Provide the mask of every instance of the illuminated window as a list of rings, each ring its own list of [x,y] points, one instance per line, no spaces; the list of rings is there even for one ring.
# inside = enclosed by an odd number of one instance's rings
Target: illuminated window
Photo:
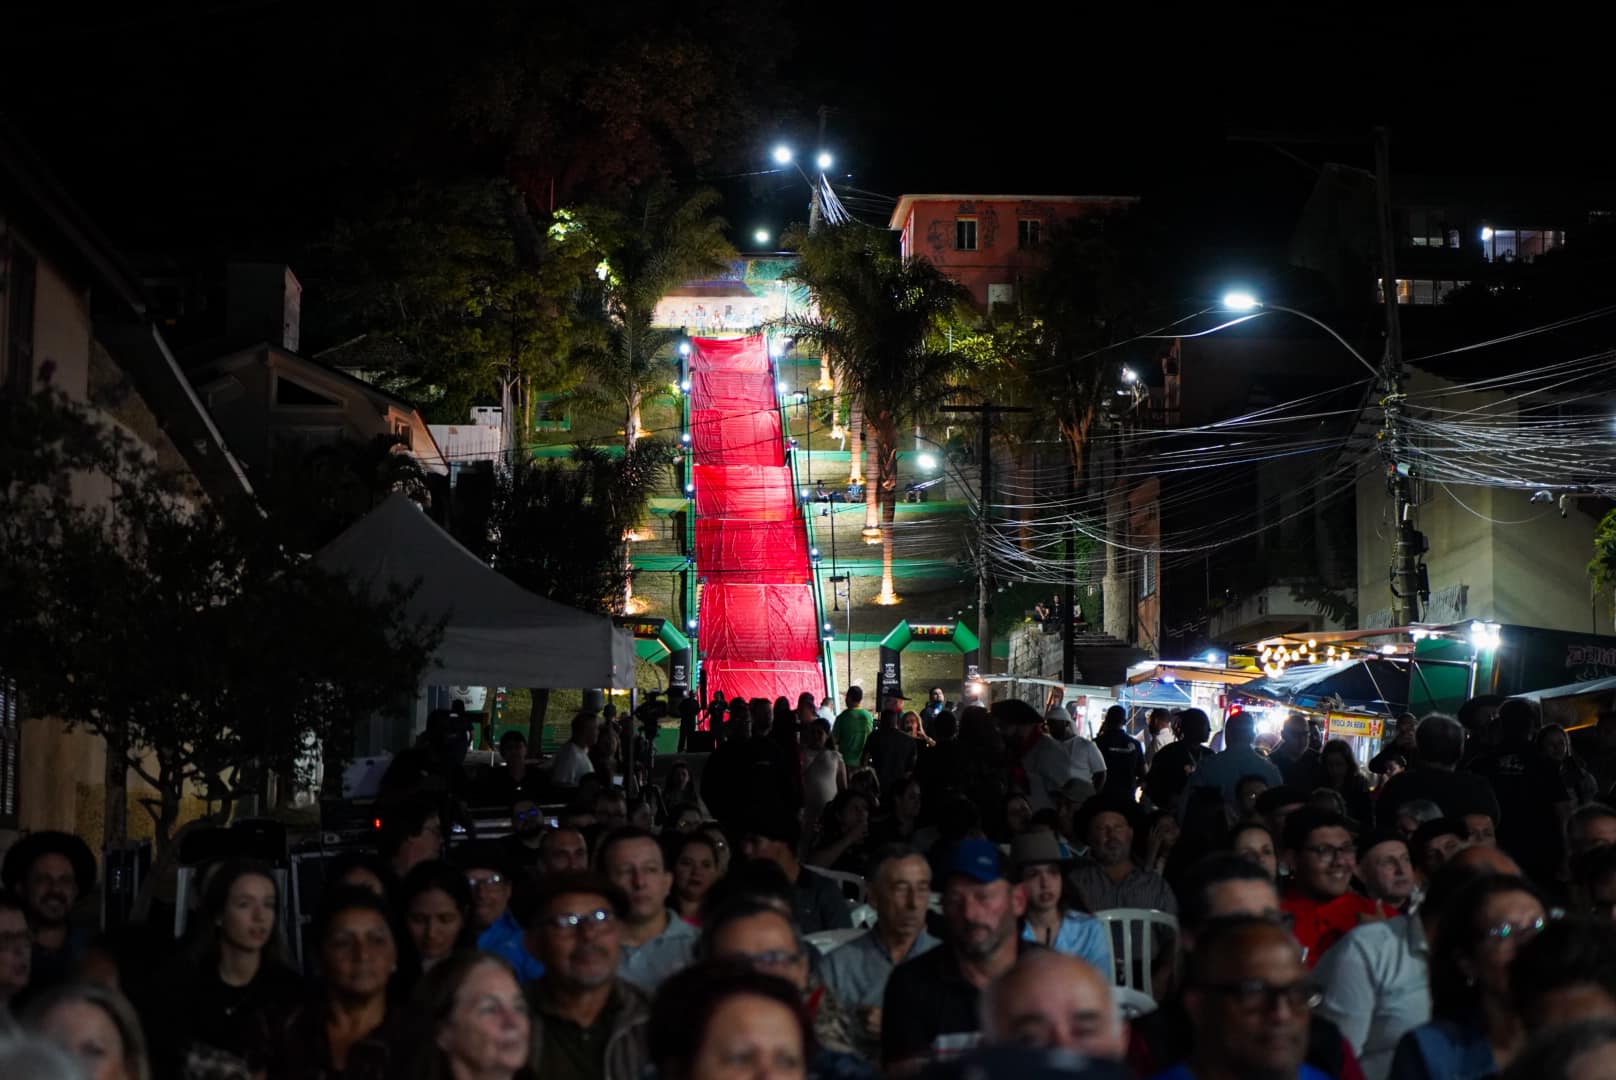
[[[1041,221],[1037,220],[1023,219],[1018,222],[1018,249],[1023,250],[1034,250],[1040,246],[1041,232]]]
[[[1560,230],[1501,228],[1484,227],[1479,231],[1484,256],[1491,262],[1531,262],[1537,257],[1564,244],[1566,235]]]
[[[1397,279],[1398,304],[1424,306],[1443,303],[1452,292],[1469,284],[1469,281],[1421,279]],[[1377,279],[1376,288],[1376,303],[1383,303],[1383,292]]]
[[[1432,210],[1410,210],[1408,214],[1409,245],[1416,247],[1458,247],[1458,232],[1447,228],[1443,212]]]
[[[977,218],[956,218],[956,250],[967,251],[974,251],[978,249],[978,241]]]

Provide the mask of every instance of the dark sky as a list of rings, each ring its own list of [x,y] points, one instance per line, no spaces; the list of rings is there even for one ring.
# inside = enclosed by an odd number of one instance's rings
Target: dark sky
[[[1410,173],[1609,177],[1616,153],[1602,123],[1608,62],[1581,45],[1588,27],[1554,26],[1516,10],[1503,26],[1474,11],[1361,5],[1339,15],[1296,4],[1259,10],[1144,8],[1093,16],[1085,4],[1055,15],[1046,6],[867,3],[779,4],[777,39],[735,42],[735,49],[783,54],[766,113],[783,119],[755,133],[755,160],[724,163],[732,172],[767,168],[766,151],[779,133],[812,150],[815,106],[831,107],[827,144],[854,186],[889,196],[907,191],[1141,194],[1156,199],[1200,247],[1236,258],[1282,244],[1320,160],[1372,165],[1366,133],[1379,120],[1392,123],[1395,168]],[[416,145],[413,163],[380,138],[419,105],[417,73],[442,50],[409,16],[409,4],[346,3],[335,17],[328,0],[216,0],[163,6],[131,5],[116,15],[44,4],[16,19],[0,43],[0,107],[35,143],[110,234],[132,246],[287,259],[329,225],[334,191],[384,165],[393,174],[453,167]],[[743,247],[756,227],[776,230],[805,216],[806,189],[789,174],[725,181],[726,212]],[[1231,140],[1232,135],[1278,132],[1337,141],[1268,143]]]

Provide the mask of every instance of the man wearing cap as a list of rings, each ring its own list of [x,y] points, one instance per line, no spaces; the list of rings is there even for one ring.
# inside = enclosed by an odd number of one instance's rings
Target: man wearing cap
[[[1089,801],[1074,826],[1088,847],[1089,857],[1073,871],[1072,878],[1090,911],[1101,911],[1120,908],[1141,908],[1177,913],[1177,900],[1161,875],[1138,866],[1132,856],[1137,808],[1132,802],[1110,802],[1102,798]]]
[[[1038,947],[1017,935],[1017,923],[1027,906],[1023,890],[1005,878],[996,846],[981,838],[962,841],[948,866],[944,886],[944,913],[950,932],[948,942],[896,967],[889,978],[882,1006],[882,1062],[889,1075],[913,1071],[929,1061],[966,1051],[978,1041],[979,1026],[978,1001],[983,989],[1012,968],[1021,952]]]
[[[72,834],[56,831],[40,831],[23,838],[7,850],[0,885],[21,898],[33,938],[30,989],[34,991],[70,977],[91,936],[89,930],[69,927],[69,917],[80,898],[94,888],[96,876],[95,858],[85,842]]]
[[[1091,740],[1073,733],[1070,716],[1058,705],[1048,710],[1045,717],[1047,732],[1036,738],[1024,757],[1030,807],[1034,813],[1053,807],[1055,793],[1070,780],[1082,780],[1097,790],[1103,786],[1106,766],[1105,758]]]
[[[940,942],[925,929],[931,886],[931,873],[927,858],[916,849],[897,843],[879,849],[872,858],[870,874],[870,901],[878,916],[875,928],[828,953],[821,963],[822,978],[842,1006],[852,1011],[861,1026],[854,1032],[858,1050],[872,1059],[878,1057],[883,995],[894,966],[933,950]]]
[[[1022,937],[1069,956],[1086,961],[1107,977],[1111,975],[1112,955],[1109,937],[1103,924],[1092,916],[1078,910],[1065,877],[1075,860],[1063,841],[1047,829],[1034,829],[1013,838],[1011,860],[1015,878],[1027,897]]]
[[[1406,911],[1414,891],[1415,881],[1408,842],[1397,832],[1367,832],[1357,839],[1357,876],[1367,896],[1401,912]]]
[[[799,931],[806,934],[836,929],[851,929],[852,922],[847,903],[836,883],[829,878],[803,867],[797,855],[801,842],[801,826],[795,817],[782,813],[766,813],[749,822],[741,850],[747,859],[764,858],[778,864],[794,887],[793,919]]]
[[[472,917],[478,932],[477,949],[502,957],[512,965],[520,982],[526,984],[543,976],[543,965],[527,951],[524,941],[525,930],[509,909],[515,883],[515,871],[497,844],[475,843],[462,846],[455,854],[455,863],[465,872],[473,900]]]

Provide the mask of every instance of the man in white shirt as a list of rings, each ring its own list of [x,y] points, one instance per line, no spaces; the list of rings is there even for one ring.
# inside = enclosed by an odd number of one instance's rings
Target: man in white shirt
[[[1090,783],[1097,789],[1101,786],[1106,766],[1104,756],[1092,741],[1072,732],[1069,714],[1057,707],[1047,711],[1046,720],[1049,733],[1043,736],[1027,751],[1023,763],[1028,781],[1030,806],[1034,813],[1054,806],[1054,796],[1069,780],[1076,779]]]
[[[593,713],[581,712],[573,718],[570,740],[558,750],[550,770],[550,784],[569,787],[576,786],[584,775],[588,775],[594,771],[588,756],[589,749],[593,746],[596,736],[597,718]]]

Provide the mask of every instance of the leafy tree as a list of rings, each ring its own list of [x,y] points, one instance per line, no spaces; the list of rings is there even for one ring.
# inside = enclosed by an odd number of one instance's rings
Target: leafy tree
[[[637,195],[629,212],[605,216],[596,234],[610,251],[602,266],[605,272],[604,324],[595,339],[601,344],[581,356],[600,382],[625,408],[625,443],[632,448],[642,431],[641,408],[647,387],[666,381],[666,362],[680,332],[653,326],[656,305],[671,289],[689,279],[719,272],[737,255],[724,236],[725,222],[714,213],[720,200],[717,191],[702,188],[684,195],[668,184],[654,184]]]
[[[498,400],[511,408],[510,422],[523,433],[531,431],[534,395],[571,388],[578,377],[572,354],[595,327],[582,315],[601,286],[595,272],[602,258],[590,231],[570,211],[537,218],[524,197],[503,181],[465,180],[445,185],[417,185],[382,201],[368,218],[340,223],[324,252],[330,263],[319,271],[326,306],[334,315],[325,333],[348,341],[334,352],[338,363],[379,372],[378,382],[415,401],[437,422],[465,422],[471,403]]]
[[[651,497],[677,455],[674,446],[658,440],[645,438],[618,454],[589,444],[575,447],[571,461],[522,462],[495,478],[489,517],[472,525],[472,534],[463,538],[474,551],[484,552],[492,566],[520,586],[545,598],[586,611],[607,614],[620,610],[631,579],[623,536],[643,518]],[[550,690],[534,687],[531,741],[538,746]]]
[[[269,474],[256,484],[268,515],[286,544],[299,552],[311,555],[397,492],[428,509],[432,506],[431,478],[398,436],[378,435],[367,444],[344,440],[297,454],[283,454]]]
[[[946,329],[968,294],[924,258],[900,259],[891,249],[885,234],[855,222],[787,238],[800,254],[796,277],[809,287],[819,311],[788,317],[785,328],[829,351],[845,392],[861,411],[868,439],[872,434],[877,474],[870,478],[869,504],[882,507],[883,581],[878,603],[897,603],[892,574],[892,526],[895,514],[899,430],[939,402],[967,360],[947,342]]]
[[[118,841],[126,833],[124,771],[131,768],[156,790],[144,803],[153,820],[158,856],[166,855],[185,793],[198,791],[221,820],[245,793],[262,794],[269,774],[309,775],[312,753],[324,746],[326,767],[336,769],[351,746],[351,725],[367,714],[400,710],[411,702],[440,630],[408,621],[400,594],[368,597],[277,543],[252,508],[223,507],[202,499],[181,477],[158,469],[144,445],[51,392],[0,405],[0,601],[9,615],[0,624],[0,652],[33,717],[55,717],[104,737],[108,751],[107,838]]]

